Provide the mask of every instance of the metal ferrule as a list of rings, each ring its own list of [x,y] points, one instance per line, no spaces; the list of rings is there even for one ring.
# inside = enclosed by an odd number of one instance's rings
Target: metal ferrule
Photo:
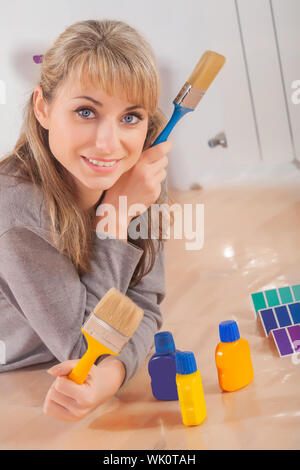
[[[197,88],[192,87],[188,82],[186,82],[176,97],[174,101],[177,104],[183,107],[189,108],[194,110],[201,99],[205,93],[206,90],[201,90]]]
[[[113,353],[119,354],[124,347],[128,341],[128,337],[123,335],[118,331],[104,322],[100,319],[92,312],[85,323],[83,327],[84,331],[100,342],[103,345],[110,349]]]

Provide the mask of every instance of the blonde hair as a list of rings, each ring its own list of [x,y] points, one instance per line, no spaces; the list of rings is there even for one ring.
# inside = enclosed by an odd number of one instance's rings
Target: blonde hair
[[[40,84],[44,98],[49,104],[53,100],[58,89],[71,75],[79,79],[83,86],[87,81],[110,95],[115,96],[121,85],[127,101],[141,105],[147,110],[149,118],[148,129],[143,149],[148,148],[165,125],[166,118],[158,107],[160,81],[157,66],[151,47],[139,32],[124,22],[106,19],[101,21],[95,20],[88,20],[75,23],[67,28],[56,40],[51,48],[45,53],[41,67]],[[69,173],[52,155],[48,141],[48,130],[44,129],[35,117],[32,93],[24,108],[24,120],[20,135],[12,152],[0,161],[0,169],[4,169],[7,163],[12,163],[18,174],[10,175],[28,181],[42,188],[50,215],[52,239],[56,247],[72,261],[78,273],[82,275],[90,271],[90,261],[92,254],[93,228],[96,207],[101,202],[101,198],[94,207],[87,211],[81,210],[74,194],[75,186],[69,178]],[[135,285],[152,269],[156,254],[154,242],[151,238],[131,240],[128,234],[128,240],[143,249],[143,254],[133,276],[131,285]],[[161,192],[157,204],[167,202]],[[159,229],[159,249],[163,242]],[[148,222],[151,216],[150,207],[148,211]],[[145,261],[149,253],[148,265]]]

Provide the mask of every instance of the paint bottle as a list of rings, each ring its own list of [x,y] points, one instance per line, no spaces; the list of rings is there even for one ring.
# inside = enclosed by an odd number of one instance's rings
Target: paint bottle
[[[175,359],[176,351],[173,337],[171,332],[167,331],[155,334],[154,339],[156,352],[151,357],[148,364],[148,371],[151,378],[151,384],[153,396],[159,400],[178,400],[178,397],[176,381],[176,364]]]
[[[244,387],[252,381],[254,374],[251,358],[250,347],[247,340],[240,337],[239,329],[237,323],[231,319],[227,321],[224,321],[219,324],[219,332],[221,342],[217,345],[215,353],[215,359],[218,372],[219,385],[223,391],[234,391]]]
[[[176,354],[176,367],[177,371],[176,378],[176,382],[178,390],[178,394],[183,424],[187,426],[198,425],[202,423],[206,416],[206,407],[202,383],[200,373],[197,369],[196,361],[193,352],[189,351],[181,352]]]

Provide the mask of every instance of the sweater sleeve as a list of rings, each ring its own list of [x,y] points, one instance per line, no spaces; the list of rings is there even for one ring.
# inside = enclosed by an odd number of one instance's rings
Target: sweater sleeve
[[[81,332],[81,328],[87,317],[109,288],[114,287],[126,293],[134,271],[142,254],[142,250],[134,245],[113,238],[99,239],[95,234],[91,271],[80,278],[73,264],[66,256],[61,253],[39,233],[40,228],[12,227],[0,236],[0,275],[8,297],[12,299],[15,307],[54,356],[61,362],[70,359],[79,358],[86,350],[85,339]],[[28,353],[28,345],[22,344],[22,337],[19,337],[18,356],[22,356],[22,349]],[[2,332],[4,339],[6,334],[11,336],[11,330],[8,317],[7,322],[7,331]]]

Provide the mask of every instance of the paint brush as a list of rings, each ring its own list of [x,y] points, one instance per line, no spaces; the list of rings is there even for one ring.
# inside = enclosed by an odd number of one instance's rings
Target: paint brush
[[[97,358],[102,354],[119,355],[137,328],[144,314],[143,310],[134,303],[131,299],[114,288],[111,288],[102,298],[98,303],[82,327],[81,330],[87,341],[88,347],[86,352],[71,372],[67,377],[78,384],[83,384],[92,366]]]
[[[152,145],[152,147],[162,142],[166,141],[171,131],[179,120],[187,113],[194,110],[224,64],[226,60],[224,56],[212,51],[206,51],[201,57],[188,80],[183,86],[173,102],[174,106],[174,111],[168,123]]]

